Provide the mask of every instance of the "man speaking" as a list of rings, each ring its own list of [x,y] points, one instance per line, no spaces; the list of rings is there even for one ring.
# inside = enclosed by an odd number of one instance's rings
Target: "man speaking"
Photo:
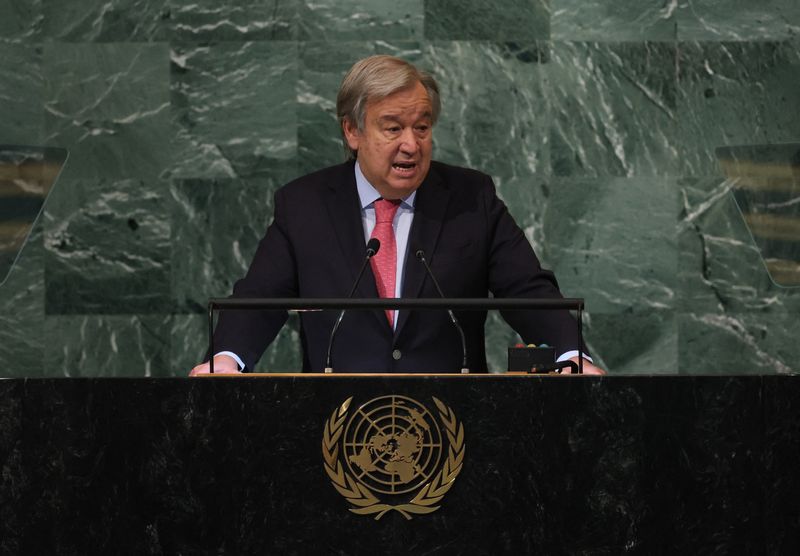
[[[432,161],[432,130],[440,111],[439,89],[433,78],[402,59],[381,55],[358,61],[344,77],[337,99],[337,112],[349,161],[300,178],[276,191],[273,218],[245,276],[234,285],[233,297],[297,297],[320,298],[343,297],[352,289],[370,245],[374,253],[353,297],[435,298],[439,294],[419,255],[423,255],[447,297],[470,298],[493,296],[505,298],[561,298],[553,273],[543,269],[524,235],[497,196],[491,178],[481,173]],[[351,310],[345,315],[332,346],[331,361],[338,372],[458,372],[462,365],[462,342],[446,311],[379,311]],[[286,311],[222,311],[215,332],[215,373],[250,371],[288,318]],[[527,343],[554,345],[560,360],[577,358],[580,347],[576,322],[567,311],[508,311],[502,315]],[[301,313],[301,332],[304,372],[321,372],[326,365],[328,344],[338,311]],[[466,338],[468,368],[479,373],[487,371],[484,342],[485,312],[467,311],[458,316]],[[191,375],[208,373],[208,361],[192,369]],[[602,373],[597,367],[585,362],[585,373]]]

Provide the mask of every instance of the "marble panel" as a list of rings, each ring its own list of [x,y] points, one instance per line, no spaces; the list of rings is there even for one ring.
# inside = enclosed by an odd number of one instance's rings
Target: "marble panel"
[[[432,40],[470,40],[515,41],[547,40],[550,34],[550,0],[498,0],[490,4],[475,0],[425,0],[425,38]]]
[[[27,243],[5,281],[0,287],[0,377],[15,376],[40,376],[42,372],[42,360],[44,345],[43,335],[45,296],[43,230],[43,222],[41,217],[32,230]]]
[[[677,248],[677,192],[674,179],[644,177],[607,179],[554,179],[548,188],[543,237],[543,256],[555,272],[564,295],[568,297],[585,297],[587,310],[596,313],[621,313],[637,309],[662,310],[674,308],[676,303],[678,253]]]
[[[60,376],[75,377],[91,376],[98,377],[163,377],[175,374],[170,364],[171,322],[167,315],[142,316],[138,315],[72,315],[58,316],[50,315],[45,319],[44,334],[46,341],[43,366],[45,375],[52,377]]]
[[[800,85],[800,43],[796,41],[779,42],[716,43],[696,42],[679,43],[678,83],[678,122],[680,142],[676,147],[681,169],[678,175],[695,176],[708,176],[720,174],[715,153],[715,148],[726,145],[765,144],[796,141],[800,127],[800,96],[797,92]]]
[[[549,269],[554,261],[549,259],[546,243],[547,237],[545,231],[545,215],[548,209],[553,181],[544,174],[522,172],[510,178],[503,177],[494,179],[498,196],[506,205],[513,218],[523,231],[543,265]],[[547,134],[545,130],[542,141],[546,142]],[[538,154],[531,151],[532,156]]]
[[[504,44],[473,42],[432,42],[423,49],[423,66],[430,68],[439,83],[442,102],[442,113],[434,134],[434,158],[452,164],[474,168],[493,176],[499,189],[505,193],[512,187],[531,187],[529,180],[532,174],[546,172],[548,163],[548,128],[550,124],[550,113],[546,100],[546,70],[550,50],[546,43]]]
[[[164,170],[170,158],[169,85],[169,53],[166,44],[62,44],[48,43],[44,45],[45,105],[46,143],[70,149],[71,157],[64,171],[64,177],[83,178],[156,178]]]
[[[267,172],[277,162],[294,157],[297,148],[295,83],[297,78],[297,57],[295,44],[287,42],[236,42],[197,45],[181,44],[173,45],[171,55],[171,107],[177,136],[171,176],[184,178],[252,176]]]
[[[258,244],[272,219],[272,196],[277,188],[294,177],[294,165],[280,172],[276,171],[271,179],[260,179],[256,181],[245,181],[233,179],[205,180],[174,180],[170,189],[173,198],[171,220],[171,291],[176,312],[205,313],[209,298],[230,296],[235,281],[243,277],[249,266]]]
[[[300,2],[298,20],[298,39],[315,41],[320,40],[331,41],[364,40],[372,39],[389,41],[418,39],[422,38],[424,19],[423,0],[411,0],[400,3],[390,0],[329,0],[324,2],[314,1]]]
[[[569,522],[578,512],[584,515],[584,519],[575,519],[574,536],[570,535],[562,541],[566,553],[585,554],[604,551],[620,554],[643,545],[646,540],[640,534],[640,528],[651,512],[648,501],[643,495],[647,480],[647,455],[642,447],[648,411],[642,392],[631,383],[620,382],[613,384],[598,382],[593,384],[583,378],[576,379],[556,379],[576,382],[564,392],[571,400],[558,400],[546,409],[549,413],[555,410],[539,428],[544,435],[538,446],[544,446],[552,436],[566,433],[569,443],[561,448],[561,457],[556,460],[556,465],[562,466],[565,472],[563,492],[549,492],[557,496],[544,509]],[[566,408],[574,401],[592,410],[580,414]],[[581,498],[582,503],[563,505],[557,502],[561,496]],[[561,550],[557,543],[545,552],[557,552]],[[565,421],[561,432],[554,432],[559,430],[558,420]]]
[[[548,66],[548,77],[552,84],[551,99],[553,114],[553,126],[551,132],[551,160],[553,173],[557,175],[628,176],[674,175],[677,168],[676,154],[678,150],[675,69],[676,48],[674,44],[660,43],[604,43],[554,42],[551,62]]]
[[[648,503],[636,523],[637,553],[689,553],[719,554],[740,552],[756,554],[764,552],[762,459],[763,435],[762,377],[732,377],[679,379],[667,377],[654,377],[641,382],[646,388],[636,389],[646,416],[641,433],[641,475],[633,479],[640,484],[638,494]]]
[[[748,41],[791,38],[800,35],[800,5],[794,0],[760,0],[756,2],[749,0],[671,0],[672,5],[678,3],[677,14],[677,23],[678,39],[683,40],[726,41]]]
[[[554,40],[603,41],[666,41],[675,39],[677,22],[676,11],[678,5],[677,0],[616,0],[612,2],[588,2],[580,0],[551,0],[551,35]]]
[[[334,102],[341,78],[354,60],[375,53],[397,54],[433,71],[442,86],[444,111],[434,134],[434,158],[488,172],[546,267],[554,268],[567,295],[585,295],[590,313],[586,337],[594,355],[613,373],[701,372],[694,361],[706,361],[711,373],[749,369],[783,372],[798,359],[790,334],[800,308],[800,292],[773,285],[719,173],[713,149],[721,145],[796,141],[800,122],[800,4],[793,0],[658,0],[579,3],[575,0],[503,0],[498,4],[428,0],[400,5],[353,0],[317,2],[258,0],[219,4],[208,0],[110,0],[106,3],[5,0],[0,5],[0,141],[61,145],[72,150],[64,178],[81,186],[54,198],[43,245],[41,226],[0,295],[0,363],[43,376],[44,315],[114,313],[146,315],[177,302],[179,312],[203,311],[209,295],[226,295],[269,219],[272,190],[291,178],[343,160]],[[205,329],[171,321],[169,330],[185,334],[164,358],[176,376],[204,349]],[[297,325],[290,322],[262,360],[266,369],[299,368]],[[489,367],[505,369],[505,350],[517,337],[496,315],[486,324]],[[594,183],[549,178],[558,176],[635,178],[630,190],[618,179]],[[677,194],[681,220],[675,233],[669,220]],[[170,189],[157,177],[178,177]],[[193,323],[200,314],[175,316]],[[679,188],[667,176],[682,176]]]
[[[28,478],[23,460],[23,402],[21,394],[22,385],[17,381],[0,381],[0,441],[0,469],[4,470],[0,476],[0,544],[0,552],[7,554],[21,554],[20,534],[24,526],[24,517],[17,509],[18,505],[23,497]]]
[[[763,398],[764,402],[764,431],[763,474],[765,486],[765,499],[764,516],[766,544],[766,552],[772,554],[788,554],[800,552],[800,536],[795,533],[800,530],[800,505],[798,505],[796,493],[800,491],[800,475],[796,472],[797,464],[800,459],[800,422],[797,418],[797,411],[800,406],[800,393],[793,387],[797,382],[797,376],[788,377],[771,377],[769,381],[764,381]]]
[[[106,0],[102,2],[95,0],[72,0],[68,2],[61,2],[57,0],[43,0],[43,35],[49,40],[57,42],[128,42],[165,40],[167,36],[165,22],[170,16],[169,4],[161,0]]]
[[[58,380],[65,387],[64,391],[43,382],[27,383],[24,395],[27,411],[24,422],[24,455],[31,477],[25,491],[29,505],[24,509],[27,525],[20,533],[24,553],[74,554],[91,552],[150,553],[155,543],[153,537],[158,535],[159,522],[152,513],[143,509],[148,498],[141,488],[139,473],[127,474],[141,461],[136,455],[148,445],[157,444],[157,439],[145,439],[140,431],[143,425],[150,431],[160,430],[164,413],[145,409],[153,399],[151,390],[132,380],[111,380],[112,384],[133,386],[131,397],[121,396],[113,388],[89,392],[86,380]],[[120,516],[130,512],[130,523],[150,541],[141,547],[133,548],[115,523]],[[76,513],[64,509],[85,496],[95,501],[87,513],[88,520],[77,527]],[[64,519],[47,520],[41,518],[55,508]],[[46,423],[44,419],[70,424],[59,430]],[[107,488],[98,484],[97,476],[106,477],[113,486]],[[166,459],[157,445],[155,461]],[[39,412],[43,419],[31,418]],[[146,473],[150,470],[145,467],[140,472]]]
[[[235,2],[219,2],[215,0],[168,0],[170,10],[169,25],[172,40],[197,42],[220,41],[287,40],[296,38],[297,17],[300,0],[239,0]]]
[[[600,385],[592,380],[532,377],[518,381],[506,378],[472,380],[468,388],[474,400],[457,400],[455,393],[463,384],[450,384],[441,393],[454,402],[453,408],[467,419],[474,416],[467,438],[469,457],[481,465],[467,466],[440,512],[432,514],[429,519],[407,522],[398,518],[394,524],[405,545],[422,552],[493,554],[501,553],[548,554],[562,553],[581,554],[598,552],[595,547],[602,546],[609,553],[620,553],[637,541],[636,525],[647,503],[639,497],[642,456],[638,447],[644,415],[638,393],[631,387]],[[487,385],[505,380],[502,396],[487,395]],[[554,533],[564,522],[569,523],[570,534]],[[482,522],[478,530],[465,524],[473,517]],[[460,532],[445,533],[450,525]]]
[[[32,42],[41,39],[42,21],[42,0],[4,0],[0,5],[0,43]]]
[[[674,311],[645,308],[637,308],[632,311],[612,314],[590,313],[584,316],[584,334],[594,362],[610,374],[619,375],[651,375],[674,374],[678,373],[678,355],[679,351],[677,319]]]
[[[0,42],[0,105],[0,143],[7,144],[40,145],[43,138],[43,102],[42,87],[43,83],[42,68],[42,49],[38,46],[27,44],[10,45]]]
[[[421,58],[420,45],[415,42],[350,42],[346,41],[320,42],[308,41],[298,45],[299,67],[296,94],[298,175],[303,175],[325,167],[345,161],[345,153],[341,138],[341,133],[336,115],[336,98],[342,79],[353,63],[360,59],[377,54],[387,54],[401,57],[417,64]]]
[[[756,245],[735,202],[731,189],[732,184],[722,178],[687,178],[680,179],[681,210],[678,239],[679,251],[680,310],[692,313],[728,313],[776,311],[800,313],[800,288],[787,288],[776,285],[771,279]]]
[[[164,313],[170,311],[170,211],[164,182],[131,180],[62,180],[45,206],[46,286],[46,314],[92,314]]]
[[[771,495],[782,485],[792,488],[796,472],[795,382],[785,377],[602,377],[570,379],[544,377],[286,378],[265,379],[139,380],[100,379],[19,381],[15,388],[0,385],[0,413],[20,413],[22,465],[4,470],[17,489],[11,508],[21,516],[22,529],[10,531],[10,540],[22,543],[24,553],[73,554],[127,547],[131,553],[307,553],[309,527],[315,527],[315,544],[331,554],[391,553],[548,554],[773,553],[792,553],[798,527],[792,489],[782,493],[783,507]],[[431,395],[445,401],[464,428],[465,455],[459,475],[435,512],[408,520],[392,510],[378,521],[352,513],[323,470],[319,441],[331,412],[352,395],[349,417],[361,402],[390,393],[414,398],[434,412]]]
[[[771,374],[796,372],[800,351],[796,338],[797,311],[791,313],[775,309],[757,312],[678,313],[678,332],[681,349],[679,355],[679,373],[684,374]]]

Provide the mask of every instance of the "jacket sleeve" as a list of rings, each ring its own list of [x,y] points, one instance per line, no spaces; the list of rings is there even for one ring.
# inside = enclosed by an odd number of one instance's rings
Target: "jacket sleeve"
[[[516,223],[503,202],[497,197],[494,185],[488,175],[482,191],[489,237],[488,269],[489,289],[495,297],[510,298],[554,299],[563,298],[554,274],[541,266],[540,262],[524,233]],[[503,311],[502,316],[522,338],[524,342],[538,344],[545,343],[556,348],[557,355],[580,349],[587,353],[585,346],[580,346],[577,322],[567,310],[533,310],[527,311]]]
[[[287,234],[288,215],[283,197],[283,190],[279,190],[274,196],[274,217],[258,247],[246,275],[235,284],[231,298],[247,298],[296,297],[298,292],[295,254]],[[266,348],[275,338],[287,319],[287,311],[243,311],[232,310],[220,312],[219,319],[214,335],[214,348],[217,353],[221,351],[230,351],[237,354],[244,362],[246,370],[252,370]]]

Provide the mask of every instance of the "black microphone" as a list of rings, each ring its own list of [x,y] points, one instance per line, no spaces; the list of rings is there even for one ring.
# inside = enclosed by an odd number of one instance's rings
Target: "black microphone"
[[[461,339],[462,349],[462,363],[461,374],[467,374],[470,372],[467,364],[467,354],[465,336],[458,320],[451,309],[447,309],[447,311],[453,324],[459,333]],[[442,299],[445,297],[425,257],[424,251],[420,249],[416,251],[415,255],[423,264],[437,291]]]
[[[370,260],[380,249],[380,241],[376,238],[372,238],[368,241],[364,259],[357,277],[347,297],[351,299],[361,279],[366,267]],[[331,354],[334,337],[342,320],[346,309],[342,309],[332,329],[329,339],[326,357],[326,365],[324,369],[324,373],[332,373],[333,369],[331,365]]]

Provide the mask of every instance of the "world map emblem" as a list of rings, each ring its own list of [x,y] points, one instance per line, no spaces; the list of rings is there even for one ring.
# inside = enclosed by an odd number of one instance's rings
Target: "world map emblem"
[[[370,400],[357,407],[351,407],[353,397],[349,398],[336,408],[325,424],[322,442],[322,449],[325,469],[334,487],[351,505],[350,512],[362,515],[374,515],[376,520],[395,510],[409,520],[415,515],[432,513],[440,508],[439,504],[454,483],[462,468],[465,450],[463,425],[458,422],[452,409],[435,397],[431,398],[435,406],[434,412],[414,399],[399,395],[387,395]]]

